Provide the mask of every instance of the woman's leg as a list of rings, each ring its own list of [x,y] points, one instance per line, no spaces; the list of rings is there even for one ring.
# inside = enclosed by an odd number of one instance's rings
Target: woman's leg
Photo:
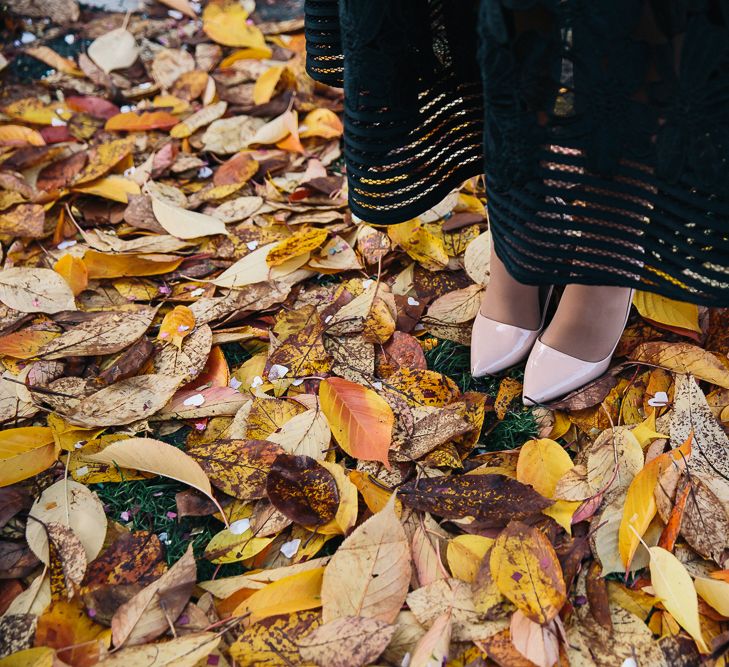
[[[566,354],[584,361],[597,362],[611,354],[616,342],[622,334],[625,318],[629,288],[579,285],[570,285],[565,288],[556,313],[540,338],[543,343]]]
[[[481,304],[480,313],[491,320],[526,329],[534,330],[539,327],[540,319],[539,287],[521,284],[511,276],[492,248],[490,263],[490,273],[489,282]]]

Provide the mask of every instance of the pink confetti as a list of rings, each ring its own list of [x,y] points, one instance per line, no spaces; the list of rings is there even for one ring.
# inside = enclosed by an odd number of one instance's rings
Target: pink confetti
[[[172,291],[170,287],[165,285],[161,285],[163,286],[159,286],[158,291],[162,294],[167,295],[171,294],[171,290]]]
[[[170,511],[169,510],[166,514],[167,518],[170,519],[174,519],[177,517],[177,513]]]
[[[96,615],[96,610],[92,608],[89,608],[87,611],[89,617],[94,618]]]
[[[514,581],[519,582],[523,575],[519,572],[514,572],[511,577]]]
[[[129,511],[124,511],[120,513],[120,518],[124,521],[129,521],[131,517],[131,515]]]
[[[219,656],[215,655],[209,655],[207,659],[207,664],[215,666],[219,664]]]

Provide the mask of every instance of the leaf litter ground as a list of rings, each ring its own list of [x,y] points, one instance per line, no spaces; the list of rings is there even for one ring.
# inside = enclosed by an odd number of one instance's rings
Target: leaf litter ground
[[[610,373],[556,404],[528,410],[520,406],[520,369],[498,378],[473,379],[469,371],[470,326],[488,280],[490,243],[483,183],[474,178],[418,219],[382,229],[354,219],[348,210],[341,147],[342,92],[315,84],[306,76],[300,3],[163,0],[127,16],[52,0],[43,9],[25,0],[10,0],[2,37],[0,112],[0,363],[0,637],[0,667],[12,665],[479,665],[724,665],[729,644],[729,310],[699,308],[640,291]]]

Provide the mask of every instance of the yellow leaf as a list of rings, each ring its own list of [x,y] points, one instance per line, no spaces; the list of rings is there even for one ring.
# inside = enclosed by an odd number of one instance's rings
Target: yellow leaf
[[[45,146],[45,141],[42,136],[38,131],[19,125],[4,125],[0,127],[0,146],[9,146],[13,147],[28,146]]]
[[[520,482],[531,485],[538,493],[548,498],[553,498],[558,482],[566,472],[572,468],[574,464],[566,451],[556,442],[547,438],[529,441],[522,446],[517,463],[516,479]],[[579,502],[573,501],[557,500],[554,505],[542,511],[556,520],[567,532],[571,534],[571,520],[572,516],[579,506]]]
[[[50,467],[58,458],[59,449],[55,443],[51,428],[31,426],[4,430],[0,432],[0,486],[6,486],[36,475]]]
[[[319,247],[325,240],[328,234],[326,229],[311,228],[307,230],[297,231],[293,235],[274,245],[270,250],[266,256],[266,261],[269,266],[279,266],[291,259],[307,253]]]
[[[232,529],[225,529],[215,535],[206,546],[205,553],[205,558],[215,564],[240,562],[258,554],[271,544],[274,537],[255,537],[250,528],[242,533],[236,531],[234,521],[231,525]]]
[[[124,138],[97,145],[90,153],[89,162],[74,180],[74,187],[82,184],[91,182],[109,173],[114,167],[131,154],[134,146],[134,140],[130,138]]]
[[[86,184],[72,186],[71,191],[100,197],[121,203],[128,204],[128,195],[139,195],[141,192],[139,185],[135,182],[121,175],[110,175]]]
[[[256,59],[261,60],[270,59],[272,55],[272,49],[267,45],[262,46],[264,47],[247,48],[235,51],[221,61],[219,68],[228,68],[234,63],[240,60],[251,59]]]
[[[494,539],[478,535],[463,534],[454,538],[448,543],[447,552],[447,562],[452,575],[456,578],[470,583],[474,582],[482,560],[494,543]]]
[[[197,632],[183,635],[171,640],[124,648],[104,658],[105,667],[134,667],[138,666],[151,667],[195,667],[201,664],[212,664],[205,659],[215,650],[222,637],[217,632]]]
[[[335,517],[327,523],[317,527],[315,532],[325,535],[347,534],[356,524],[358,509],[358,499],[357,488],[345,473],[344,468],[339,463],[325,461],[318,461],[324,467],[333,475],[339,492],[339,503]]]
[[[566,588],[561,568],[555,552],[549,540],[538,529],[513,520],[501,533],[492,546],[489,563],[492,577],[500,592],[513,603],[528,617],[535,622],[542,624],[549,622],[557,615],[567,599]]]
[[[729,617],[729,582],[718,579],[710,578],[697,577],[694,581],[695,588],[699,595],[712,607],[723,616]]]
[[[651,583],[656,596],[661,599],[664,607],[685,630],[694,638],[700,651],[707,654],[710,650],[703,638],[698,611],[698,601],[696,591],[690,576],[681,562],[672,554],[661,547],[649,547],[650,561]]]
[[[46,46],[25,48],[25,54],[29,55],[64,73],[74,76],[83,76],[83,72],[77,67],[74,61],[64,57]]]
[[[256,592],[235,608],[232,615],[236,617],[247,615],[247,622],[251,624],[268,617],[296,612],[320,607],[322,603],[321,592],[325,567],[310,569],[272,582]]]
[[[388,234],[391,240],[402,247],[409,256],[422,264],[424,268],[435,271],[441,270],[447,266],[449,260],[442,240],[428,232],[423,226],[418,218],[388,227]]]
[[[0,667],[53,667],[55,660],[55,651],[48,647],[34,647],[13,653],[0,659]]]
[[[332,139],[340,137],[343,133],[343,126],[341,121],[337,115],[329,109],[321,108],[309,112],[305,117],[300,127],[299,135],[301,138],[314,137],[321,137],[327,139]]]
[[[383,509],[386,505],[392,493],[382,486],[373,481],[373,477],[368,473],[353,470],[349,472],[349,477],[362,495],[365,503],[371,512],[376,513]],[[401,504],[399,500],[396,503],[396,512],[399,516],[401,512]]]
[[[632,360],[659,366],[675,373],[690,374],[724,388],[729,388],[729,369],[712,353],[697,346],[686,343],[654,342],[647,342],[637,346],[630,356]]]
[[[187,101],[170,94],[166,94],[162,95],[157,95],[153,100],[153,106],[158,109],[163,108],[169,108],[170,113],[175,114],[182,114],[190,108],[190,103]]]
[[[89,456],[91,460],[152,473],[171,478],[189,485],[205,494],[218,506],[219,510],[223,512],[213,494],[209,479],[198,463],[180,449],[161,441],[150,438],[131,438],[113,443],[100,452]]]
[[[226,46],[255,48],[266,49],[264,36],[258,27],[247,23],[248,14],[241,4],[232,0],[223,0],[208,3],[203,12],[203,30],[213,41]]]
[[[698,322],[698,305],[689,303],[678,301],[650,292],[636,291],[633,297],[633,303],[640,314],[645,318],[661,324],[702,333]]]
[[[659,438],[664,438],[668,439],[671,436],[656,432],[656,412],[654,409],[644,421],[633,428],[631,432],[636,438],[641,446],[643,448],[653,440]]]
[[[47,105],[36,98],[23,98],[3,107],[3,112],[8,116],[14,119],[22,122],[40,125],[51,125],[55,122],[70,116],[69,111],[63,103],[59,103]]]
[[[181,348],[183,339],[191,333],[195,326],[195,316],[188,306],[178,305],[171,311],[166,314],[161,324],[157,338],[165,343],[170,343],[179,349]]]
[[[269,102],[285,68],[283,65],[274,65],[261,74],[256,81],[252,93],[254,103],[259,105]]]
[[[54,265],[54,270],[61,275],[68,284],[75,296],[76,296],[85,290],[88,284],[88,270],[82,259],[65,253]]]
[[[238,667],[274,667],[278,665],[301,665],[305,664],[299,650],[297,639],[320,625],[322,617],[318,611],[307,610],[287,615],[283,615],[257,623],[244,630],[230,647],[230,653]]]
[[[629,486],[624,504],[623,513],[619,530],[619,550],[622,562],[628,568],[643,535],[647,529],[656,513],[657,509],[654,493],[659,477],[671,465],[680,465],[691,454],[691,434],[681,447],[660,455],[645,465],[636,475]]]
[[[336,441],[345,452],[358,459],[379,461],[389,468],[388,452],[392,439],[392,430],[394,423],[394,415],[388,403],[374,391],[356,383],[341,378],[331,377],[321,382],[319,388],[320,403]]]

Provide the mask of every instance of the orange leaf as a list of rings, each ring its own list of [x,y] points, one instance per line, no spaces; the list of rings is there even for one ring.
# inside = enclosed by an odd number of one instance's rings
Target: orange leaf
[[[301,138],[314,137],[321,137],[327,139],[339,138],[343,133],[343,126],[341,121],[337,115],[329,109],[322,108],[316,109],[308,113],[302,122],[299,135]]]
[[[0,355],[7,355],[19,359],[29,359],[36,356],[41,349],[52,340],[56,338],[59,334],[53,331],[49,331],[40,329],[26,328],[5,335],[0,338]]]
[[[170,343],[180,349],[184,338],[191,333],[195,325],[195,317],[191,310],[187,306],[179,305],[165,315],[158,334],[158,339],[166,343]]]
[[[45,142],[42,136],[38,131],[19,125],[5,125],[0,127],[0,146],[44,146]]]
[[[144,112],[140,114],[131,111],[118,114],[108,119],[105,125],[105,129],[109,131],[144,131],[156,129],[166,130],[171,128],[179,122],[179,119],[168,112],[164,111]]]
[[[673,507],[668,521],[659,539],[658,545],[668,551],[673,551],[680,529],[684,511],[691,487],[688,483],[680,492]]]
[[[230,381],[230,371],[227,362],[220,346],[217,345],[212,347],[206,363],[203,369],[197,377],[187,385],[181,388],[181,391],[196,389],[201,386],[220,387],[227,387]]]
[[[320,382],[319,395],[321,406],[336,440],[342,449],[357,459],[380,461],[389,469],[388,451],[391,443],[394,416],[389,404],[375,392],[361,385],[341,378],[331,377]]]
[[[86,265],[82,259],[65,253],[54,265],[54,270],[61,275],[71,288],[72,291],[75,296],[85,290],[88,284],[88,270]]]
[[[680,465],[691,453],[692,432],[681,447],[662,454],[648,463],[644,467],[633,479],[628,489],[624,505],[623,514],[619,530],[619,551],[623,564],[628,568],[640,542],[640,538],[645,532],[657,512],[657,507],[654,494],[656,486],[661,475],[670,466],[674,464]]]
[[[132,254],[114,255],[107,253],[90,250],[84,254],[83,260],[87,267],[89,279],[108,278],[119,278],[137,276],[159,275],[175,270],[183,260],[172,255],[154,254]]]

